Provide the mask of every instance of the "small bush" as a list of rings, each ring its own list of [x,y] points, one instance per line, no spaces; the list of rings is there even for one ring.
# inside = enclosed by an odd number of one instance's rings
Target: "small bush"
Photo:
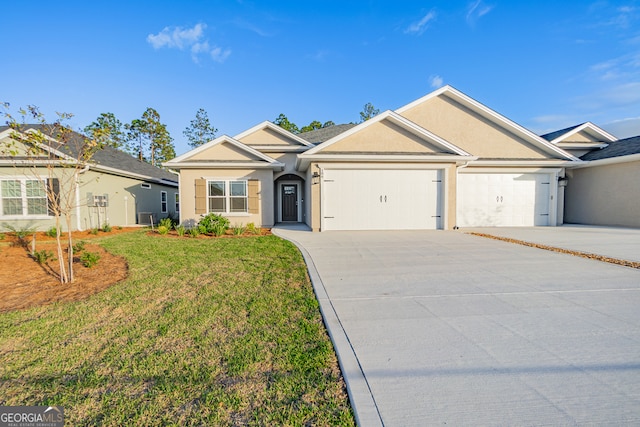
[[[193,227],[188,230],[188,235],[191,237],[197,237],[201,234],[200,231],[199,227]]]
[[[186,228],[182,225],[177,225],[176,227],[175,225],[175,230],[178,235],[178,236],[182,237],[184,236],[186,232]]]
[[[0,233],[0,240],[4,240],[5,239],[5,235],[4,233]]]
[[[79,253],[83,251],[85,247],[86,242],[84,241],[77,241],[72,247],[74,253]]]
[[[57,237],[57,231],[56,227],[50,227],[45,233],[48,237],[52,237],[53,238]]]
[[[163,225],[159,225],[157,228],[157,230],[158,234],[162,235],[166,235],[168,233],[169,229],[167,226]]]
[[[237,225],[232,228],[232,230],[234,235],[243,235],[245,232],[247,228],[245,226],[239,225]]]
[[[84,267],[91,268],[97,264],[100,259],[100,255],[96,253],[87,251],[82,253],[83,254],[79,257]]]
[[[99,229],[98,228],[94,228],[89,231],[91,233],[89,234],[96,235],[97,235],[99,231]]]
[[[52,251],[42,250],[40,251],[36,251],[31,255],[38,263],[42,265],[47,263],[50,260],[54,261],[55,260],[54,255]]]
[[[209,213],[200,220],[198,224],[200,228],[201,225],[205,231],[205,233],[212,234],[218,236],[225,233],[229,226],[229,220],[221,215],[213,213]]]
[[[4,224],[5,227],[11,232],[15,234],[21,245],[26,246],[26,238],[31,235],[33,235],[36,231],[36,227],[29,227],[17,228],[9,224]]]
[[[105,232],[110,232],[112,231],[112,227],[107,223],[105,223],[102,227],[102,231]]]
[[[170,218],[163,218],[162,220],[161,218],[158,224],[158,228],[163,226],[167,228],[167,230],[169,230],[173,228],[174,224],[172,219]]]
[[[258,226],[257,228],[254,223],[248,223],[246,227],[246,230],[250,233],[255,235],[260,234],[261,234],[261,230]]]

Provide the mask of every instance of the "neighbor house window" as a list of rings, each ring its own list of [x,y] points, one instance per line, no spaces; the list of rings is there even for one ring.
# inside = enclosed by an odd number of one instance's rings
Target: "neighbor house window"
[[[167,192],[165,191],[161,191],[161,213],[166,213],[167,211]]]
[[[39,180],[27,179],[8,179],[0,181],[0,203],[2,216],[43,216],[48,215],[48,211],[47,196],[44,182]]]
[[[175,203],[175,211],[176,213],[179,212],[179,195],[178,193],[174,193]]]
[[[248,213],[247,181],[237,180],[229,181],[219,180],[208,181],[208,211],[218,213]]]

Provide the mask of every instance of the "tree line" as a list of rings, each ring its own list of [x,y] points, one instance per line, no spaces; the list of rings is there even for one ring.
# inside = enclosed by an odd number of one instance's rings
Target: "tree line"
[[[84,132],[91,138],[96,140],[101,146],[109,146],[128,153],[155,166],[172,159],[176,156],[175,149],[172,138],[165,124],[161,122],[160,114],[154,109],[149,106],[140,118],[134,119],[129,123],[123,123],[111,112],[101,113],[96,120],[84,128]],[[195,148],[214,139],[218,130],[211,122],[206,111],[201,107],[196,113],[195,117],[185,129],[182,134],[188,139],[190,147]],[[285,114],[280,114],[273,123],[295,134],[303,133],[336,125],[333,121],[322,122],[315,120],[305,126],[299,127],[288,119]],[[360,113],[360,123],[369,120],[380,112],[370,103],[366,103]]]

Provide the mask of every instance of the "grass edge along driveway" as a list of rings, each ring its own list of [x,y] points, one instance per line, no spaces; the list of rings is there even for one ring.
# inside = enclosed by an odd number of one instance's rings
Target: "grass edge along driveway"
[[[0,315],[0,405],[63,405],[68,425],[354,425],[354,420],[335,354],[323,324],[301,255],[293,245],[275,236],[223,239],[180,239],[152,236],[141,231],[106,238],[100,241],[106,249],[127,259],[131,268],[128,279],[84,301],[58,304]]]

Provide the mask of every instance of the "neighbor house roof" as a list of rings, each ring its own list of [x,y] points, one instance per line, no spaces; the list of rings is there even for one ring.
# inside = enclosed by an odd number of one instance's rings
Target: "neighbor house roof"
[[[95,152],[92,157],[91,162],[96,169],[101,169],[106,172],[128,175],[147,180],[153,180],[170,185],[177,185],[178,179],[176,175],[165,170],[151,165],[115,148],[107,146]],[[39,130],[49,137],[52,129],[49,125],[33,124],[22,125],[21,131],[25,132],[30,129]],[[69,156],[75,159],[76,147],[80,145],[71,143],[66,148]],[[84,136],[74,131],[71,135],[70,142],[81,142]],[[0,126],[0,133],[9,130],[10,126]]]
[[[580,159],[587,161],[592,161],[637,154],[640,154],[640,136],[636,136],[609,143],[607,147],[584,154]]]
[[[575,142],[570,142],[569,137],[584,131],[594,137],[599,141],[606,143],[616,141],[616,137],[598,126],[590,122],[587,122],[543,135],[540,136],[550,142],[559,146],[563,146],[563,143],[566,147],[577,144]],[[598,144],[595,142],[590,142],[591,145]]]
[[[352,123],[344,124],[335,125],[302,133],[298,134],[298,136],[314,144],[319,144],[331,139],[356,126],[356,124]]]

